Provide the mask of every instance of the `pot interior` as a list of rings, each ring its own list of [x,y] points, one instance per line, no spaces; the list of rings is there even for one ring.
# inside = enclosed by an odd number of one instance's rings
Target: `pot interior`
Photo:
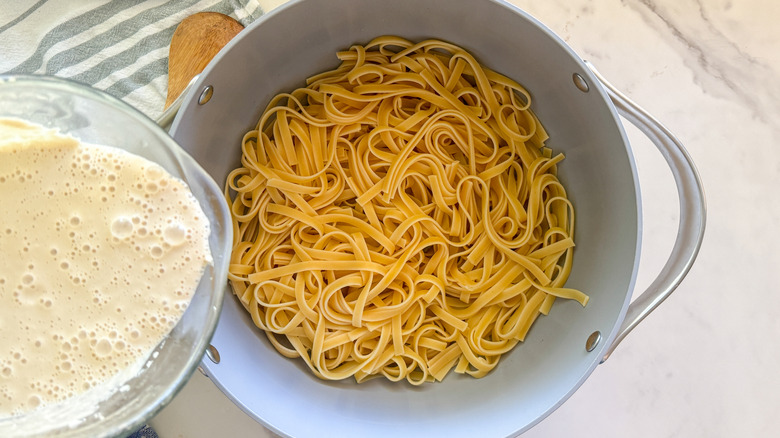
[[[533,109],[551,136],[546,145],[566,155],[558,173],[575,207],[575,248],[572,273],[566,285],[586,292],[591,298],[586,309],[573,301],[557,300],[549,315],[540,317],[524,342],[503,357],[495,370],[481,380],[452,373],[441,383],[414,386],[377,379],[359,385],[351,381],[323,382],[312,375],[301,360],[288,360],[276,352],[232,294],[228,295],[213,342],[222,359],[218,365],[203,359],[208,376],[243,410],[279,433],[297,436],[419,436],[508,436],[529,428],[562,403],[596,367],[621,322],[632,291],[638,265],[640,226],[638,183],[631,153],[619,119],[604,92],[576,54],[536,20],[508,4],[490,0],[399,0],[394,2],[347,0],[322,1],[304,0],[286,4],[246,28],[206,69],[177,116],[171,134],[222,186],[229,172],[239,164],[241,137],[253,127],[272,95],[303,85],[306,77],[339,65],[334,53],[384,34],[395,34],[413,40],[438,37],[467,49],[484,65],[523,84],[532,95]],[[213,85],[214,95],[206,105],[198,105],[197,98],[205,85]],[[586,339],[597,330],[603,339],[591,353],[585,350]],[[590,84],[588,93],[579,90],[572,79],[576,72]]]

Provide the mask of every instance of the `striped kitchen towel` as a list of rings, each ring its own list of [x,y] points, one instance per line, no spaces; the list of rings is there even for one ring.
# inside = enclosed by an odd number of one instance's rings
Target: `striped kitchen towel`
[[[197,12],[210,11],[224,13],[246,25],[285,0],[149,0],[143,1],[121,0],[22,0],[18,1],[3,1],[0,10],[0,73],[26,73],[47,74],[67,78],[93,86],[123,100],[155,120],[162,112],[167,92],[167,66],[169,43],[176,27],[181,20]]]
[[[140,429],[126,438],[159,438],[159,437],[155,430],[154,430],[150,426],[146,425]]]

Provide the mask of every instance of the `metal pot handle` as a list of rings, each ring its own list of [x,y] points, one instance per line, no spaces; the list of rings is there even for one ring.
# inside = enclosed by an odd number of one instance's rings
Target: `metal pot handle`
[[[169,131],[174,120],[183,103],[185,98],[190,90],[198,79],[200,75],[198,74],[192,78],[188,84],[175,100],[171,104],[154,122],[166,131]]]
[[[605,353],[602,362],[606,361],[618,345],[626,336],[633,329],[677,288],[692,266],[702,244],[705,229],[706,213],[706,206],[703,186],[693,161],[680,141],[656,119],[619,91],[602,76],[591,63],[585,61],[586,65],[603,85],[619,114],[641,130],[657,147],[665,159],[675,179],[680,205],[680,211],[677,235],[670,256],[659,274],[646,290],[629,305],[625,318],[616,337]]]

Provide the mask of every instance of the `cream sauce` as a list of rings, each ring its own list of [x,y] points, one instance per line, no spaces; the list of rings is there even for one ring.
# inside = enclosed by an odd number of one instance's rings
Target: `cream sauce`
[[[44,405],[56,403],[80,394],[134,365],[139,367],[180,318],[187,307],[207,264],[212,263],[208,248],[209,222],[188,187],[155,163],[115,148],[80,143],[73,138],[16,120],[0,119],[0,307],[0,417],[21,414]]]

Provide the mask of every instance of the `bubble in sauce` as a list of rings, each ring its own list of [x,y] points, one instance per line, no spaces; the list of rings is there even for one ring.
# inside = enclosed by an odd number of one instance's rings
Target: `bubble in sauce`
[[[158,164],[152,164],[145,168],[144,174],[146,178],[152,181],[156,181],[160,179],[164,176],[164,170]]]
[[[107,338],[103,338],[95,343],[94,349],[95,353],[101,356],[105,356],[111,353],[112,349],[112,344]]]
[[[177,246],[181,244],[186,240],[187,236],[187,231],[185,227],[180,223],[172,223],[167,226],[163,232],[163,238],[165,242],[173,246]]]
[[[123,216],[115,218],[111,224],[111,233],[115,238],[123,239],[129,237],[133,232],[134,228],[133,221]]]
[[[29,273],[24,273],[21,278],[22,284],[29,286],[30,285],[35,281],[35,277],[33,274]]]
[[[152,257],[157,258],[161,258],[164,253],[164,252],[161,246],[157,245],[152,245],[150,248],[150,253]]]

